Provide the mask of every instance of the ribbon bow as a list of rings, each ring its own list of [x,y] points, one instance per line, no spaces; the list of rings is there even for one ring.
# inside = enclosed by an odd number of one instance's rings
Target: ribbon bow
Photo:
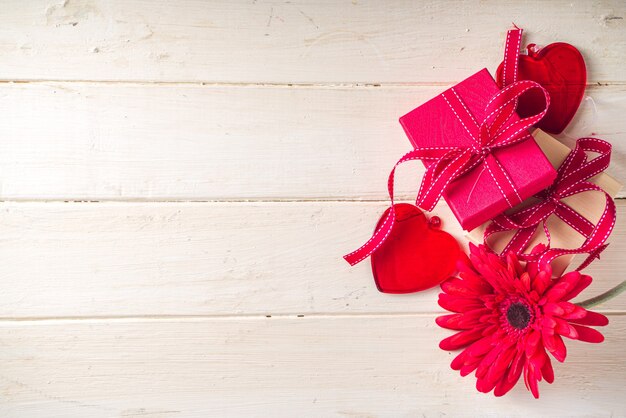
[[[550,102],[548,92],[536,82],[525,80],[510,84],[491,98],[485,109],[485,118],[479,123],[470,112],[456,91],[454,87],[442,93],[444,99],[463,126],[472,140],[471,146],[427,147],[420,147],[406,154],[401,160],[420,160],[430,163],[426,171],[418,193],[416,205],[427,211],[432,211],[446,189],[453,180],[464,175],[479,165],[483,164],[483,168],[488,171],[510,208],[523,201],[509,176],[493,154],[495,150],[521,142],[529,138],[527,129],[539,121],[546,113]],[[511,117],[515,114],[518,98],[531,89],[539,89],[545,96],[545,108],[538,113],[523,119],[515,120]]]
[[[387,238],[395,222],[395,215],[393,195],[395,170],[402,163],[413,160],[419,160],[429,163],[417,196],[416,205],[428,211],[433,209],[450,183],[454,180],[480,165],[489,173],[510,207],[516,206],[522,200],[509,176],[493,154],[494,150],[516,144],[529,138],[528,128],[539,121],[546,113],[550,101],[547,91],[536,82],[525,80],[512,83],[497,93],[490,99],[485,108],[485,118],[479,123],[471,113],[453,87],[441,94],[473,141],[470,146],[426,147],[417,148],[407,153],[396,163],[389,176],[388,183],[388,190],[391,201],[391,209],[382,224],[365,244],[355,251],[343,257],[351,265],[357,264],[378,249]],[[538,113],[522,119],[514,118],[518,98],[531,89],[539,89],[545,96],[545,108]]]
[[[587,180],[606,169],[609,165],[611,153],[611,145],[605,141],[593,138],[581,138],[557,171],[557,177],[553,185],[535,196],[539,201],[529,207],[510,215],[502,214],[495,218],[485,231],[484,236],[485,244],[490,236],[496,233],[513,230],[518,230],[501,253],[513,252],[526,259],[538,259],[541,265],[549,264],[558,257],[568,254],[590,254],[576,270],[581,270],[593,261],[607,247],[605,243],[614,227],[616,209],[612,198],[598,186]],[[598,191],[604,193],[606,200],[605,210],[595,225],[564,202],[563,199],[587,191]],[[586,239],[582,246],[576,249],[550,248],[551,237],[546,224],[551,215],[557,216]],[[541,223],[547,242],[546,250],[540,253],[527,254],[523,253]],[[586,152],[594,152],[598,154],[595,158],[589,159]]]

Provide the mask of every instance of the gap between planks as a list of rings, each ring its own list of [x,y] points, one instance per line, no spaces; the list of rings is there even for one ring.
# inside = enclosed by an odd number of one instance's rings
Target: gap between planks
[[[191,315],[124,315],[60,317],[32,317],[0,318],[0,326],[14,324],[25,325],[48,324],[57,324],[83,322],[97,323],[166,322],[195,322],[241,320],[248,320],[253,321],[274,319],[283,320],[330,319],[390,318],[433,318],[450,312],[421,312],[417,313],[403,312],[388,313],[384,312],[374,313],[348,313],[318,314],[314,313],[304,314],[291,314],[287,313],[262,315],[256,314]],[[610,317],[617,317],[626,316],[626,311],[614,310],[596,310],[592,310]]]
[[[15,199],[0,200],[0,204],[56,204],[60,203],[77,204],[122,204],[126,203],[139,204],[202,204],[207,203],[214,204],[251,203],[249,204],[266,203],[313,203],[317,202],[324,203],[347,204],[356,203],[370,203],[374,204],[389,203],[389,199],[385,199],[349,198],[341,199],[334,197],[326,199],[322,198],[301,199],[284,198],[262,199],[212,199],[208,200],[196,199],[191,200],[177,199],[159,199],[141,198],[121,198],[120,199],[110,198],[94,200],[70,199],[66,200],[58,199],[37,199],[33,198],[25,199]],[[395,203],[412,202],[412,199],[394,198]],[[613,199],[620,202],[626,200],[626,196],[618,196]]]
[[[423,87],[443,87],[458,84],[461,80],[418,82],[364,82],[350,83],[337,81],[337,82],[243,82],[197,81],[188,81],[180,80],[162,81],[112,80],[84,79],[0,79],[0,84],[82,84],[117,85],[146,86],[197,86],[221,88],[221,87],[280,88],[325,89],[364,88],[400,88]],[[626,81],[597,81],[585,84],[587,88],[621,86],[626,86]]]

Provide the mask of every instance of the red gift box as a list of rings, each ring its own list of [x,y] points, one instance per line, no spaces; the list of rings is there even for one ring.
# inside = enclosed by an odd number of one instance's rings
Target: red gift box
[[[486,149],[504,175],[506,182],[498,181],[491,168],[486,169],[483,159],[447,184],[443,191],[443,196],[463,228],[468,231],[477,227],[525,199],[550,186],[556,177],[556,171],[529,133],[525,130],[520,134],[523,138],[509,145],[482,149],[483,154]],[[416,150],[441,149],[478,149],[475,153],[480,155],[480,149],[476,147],[476,135],[472,136],[472,130],[467,118],[478,126],[478,121],[488,120],[495,112],[487,113],[490,109],[488,105],[500,91],[492,77],[487,70],[483,69],[400,118],[400,122],[412,144]],[[514,127],[519,118],[515,112],[506,115],[508,127]],[[516,198],[514,203],[503,191],[503,182],[515,192]],[[451,99],[457,100],[460,111],[456,111],[451,103]],[[425,159],[421,159],[427,167],[434,162]]]

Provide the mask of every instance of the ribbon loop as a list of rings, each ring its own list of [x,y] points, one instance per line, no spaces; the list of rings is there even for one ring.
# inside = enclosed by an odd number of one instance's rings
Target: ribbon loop
[[[491,99],[486,108],[487,115],[483,123],[488,126],[491,133],[490,144],[505,145],[517,142],[522,139],[524,139],[528,137],[527,129],[539,122],[546,115],[550,102],[549,93],[540,85],[534,81],[526,80],[522,80],[509,85],[502,90]],[[515,111],[519,97],[529,91],[534,90],[535,88],[544,94],[544,107],[536,114],[523,118],[511,123],[504,122],[500,116],[502,114],[510,113]],[[494,122],[498,122],[497,126]]]
[[[484,243],[488,245],[488,238],[494,234],[507,231],[517,230],[503,252],[513,251],[522,259],[539,261],[541,265],[549,264],[558,257],[570,254],[588,254],[588,256],[578,268],[579,270],[590,264],[606,247],[606,242],[615,224],[615,206],[612,198],[598,186],[587,180],[608,168],[611,154],[611,146],[608,142],[594,138],[581,138],[557,171],[557,178],[551,187],[536,195],[537,203],[510,215],[502,214],[495,218],[484,232]],[[597,191],[605,194],[605,209],[596,225],[561,200],[586,191]],[[586,239],[578,249],[550,248],[550,235],[546,225],[548,219],[552,215],[556,216]],[[547,241],[546,249],[540,253],[525,253],[531,239],[540,224],[543,228]],[[595,158],[588,158],[587,152],[599,153]]]

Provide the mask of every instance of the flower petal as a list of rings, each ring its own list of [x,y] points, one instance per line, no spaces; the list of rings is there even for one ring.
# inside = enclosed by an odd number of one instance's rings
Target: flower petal
[[[550,358],[549,358],[545,352],[544,350],[543,352],[546,358],[546,360],[543,365],[541,369],[542,374],[546,382],[550,384],[554,382],[554,373]]]
[[[551,274],[545,271],[538,272],[533,281],[532,287],[534,291],[538,293],[539,295],[543,295],[546,290],[552,283]]]
[[[551,315],[560,316],[564,315],[566,312],[564,308],[557,303],[549,302],[544,305],[543,309],[543,313],[547,315]]]
[[[577,331],[578,335],[577,340],[592,343],[599,343],[604,341],[604,336],[598,331],[594,329],[584,326],[573,324],[571,326]]]
[[[464,314],[458,313],[456,314],[452,314],[440,316],[434,319],[435,321],[440,327],[453,330],[462,330],[467,328],[460,327],[459,322],[463,315]]]
[[[544,296],[548,302],[558,302],[562,300],[566,294],[570,291],[573,286],[569,281],[565,280],[565,276],[564,276],[555,283],[545,292]],[[576,272],[571,272],[567,274],[575,273]]]
[[[459,332],[451,336],[446,338],[440,342],[439,346],[442,350],[451,351],[459,349],[464,347],[472,343],[481,337],[481,329],[475,330],[467,330]]]
[[[551,335],[548,333],[544,332],[542,336],[543,341],[546,349],[554,356],[557,361],[562,362],[565,360],[567,352],[566,353],[566,348],[561,337],[558,335]]]
[[[577,296],[593,282],[591,276],[581,274],[579,279],[573,287],[563,298],[563,300],[571,300]]]
[[[489,379],[486,376],[482,378],[478,378],[476,384],[476,388],[479,392],[486,393],[490,392],[491,390],[495,388],[497,382]]]
[[[602,326],[608,325],[609,321],[607,317],[599,313],[591,311],[585,311],[586,313],[584,317],[578,318],[573,319],[568,317],[568,321],[572,323],[581,324],[583,325]]]
[[[453,370],[460,370],[463,366],[468,356],[467,350],[464,350],[456,356],[452,361],[450,365]]]
[[[477,367],[480,361],[476,360],[472,363],[464,364],[462,368],[460,370],[460,374],[463,378],[464,377],[472,373]]]
[[[460,313],[471,310],[476,309],[483,308],[484,304],[480,300],[471,298],[464,298],[456,296],[445,294],[447,293],[440,293],[438,302],[441,307],[449,311],[454,312]]]
[[[494,390],[494,395],[498,397],[502,396],[511,390],[515,386],[518,381],[523,369],[523,365],[524,357],[520,355],[518,358],[514,359],[512,364],[504,378],[501,379],[497,384]]]
[[[563,318],[568,320],[573,319],[577,319],[585,317],[588,312],[583,308],[570,302],[562,301],[557,304],[564,310],[564,313],[560,315]]]
[[[558,318],[553,318],[556,320],[557,324],[555,331],[559,334],[565,337],[572,339],[578,339],[579,336],[575,328],[565,320]]]
[[[525,355],[529,358],[533,356],[537,349],[541,340],[541,333],[537,331],[532,331],[527,334],[525,345]]]
[[[524,379],[527,387],[531,392],[536,399],[540,398],[539,397],[537,381],[534,376],[534,371],[529,363],[527,363],[524,369]]]
[[[472,287],[468,286],[468,281],[464,280],[454,277],[452,277],[441,283],[441,288],[445,293],[456,296],[472,298],[480,294],[480,292],[476,291]]]
[[[490,368],[493,364],[502,350],[507,347],[502,343],[496,345],[484,356],[479,365],[476,371],[477,378],[481,378],[485,376],[488,372]]]
[[[531,284],[530,275],[526,272],[525,272],[520,276],[519,281],[523,284],[524,290],[529,291],[531,290]]]
[[[510,366],[511,362],[515,356],[517,352],[516,348],[512,346],[507,349],[503,350],[499,355],[495,362],[491,366],[487,375],[487,379],[498,382],[504,377]]]
[[[493,348],[493,344],[491,338],[485,337],[475,342],[470,346],[466,350],[470,356],[479,358],[483,356],[487,353]]]

